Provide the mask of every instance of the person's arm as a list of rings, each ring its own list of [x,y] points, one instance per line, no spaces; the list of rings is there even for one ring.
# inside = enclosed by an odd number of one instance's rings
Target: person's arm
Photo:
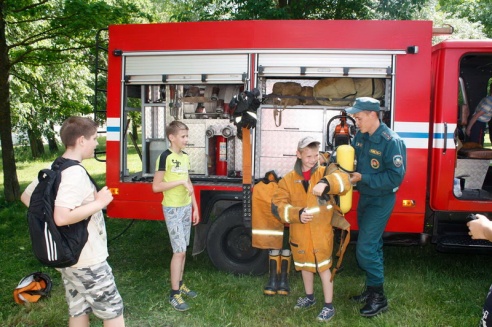
[[[362,179],[362,175],[360,173],[356,172],[352,172],[351,174],[350,172],[350,180],[352,184],[356,184],[358,182]]]
[[[152,187],[153,192],[156,193],[163,192],[165,191],[181,185],[186,187],[189,189],[187,180],[181,180],[166,182],[164,182],[164,179],[165,171],[156,171],[154,175]]]
[[[337,169],[337,170],[323,177],[313,188],[313,194],[317,196],[321,196],[325,194],[329,194],[342,195],[346,194],[352,187],[350,178],[349,174]]]
[[[273,195],[272,200],[272,212],[275,217],[284,223],[305,223],[309,221],[313,218],[313,213],[306,212],[305,208],[293,206],[291,204],[290,190],[284,178],[279,181],[277,189]]]
[[[34,191],[34,190],[38,183],[37,179],[36,179],[29,184],[21,195],[20,201],[27,207],[29,207],[30,203],[31,196]]]
[[[83,220],[91,216],[95,213],[103,209],[112,201],[113,197],[111,192],[106,185],[99,192],[95,193],[95,200],[86,204],[77,207],[72,209],[65,207],[55,205],[54,212],[54,221],[57,226],[63,226],[73,224]]]
[[[20,199],[23,204],[27,207],[29,207],[31,195],[27,194],[27,193],[25,190],[22,194]]]
[[[480,214],[476,214],[477,219],[471,221],[467,223],[467,225],[470,231],[469,234],[472,239],[484,239],[492,241],[492,222],[485,216]]]
[[[193,186],[191,181],[189,178],[188,182],[189,186],[191,186],[192,191],[191,194],[193,211],[192,212],[192,221],[193,225],[197,225],[198,224],[200,220],[198,207],[195,194],[193,190]]]
[[[485,112],[481,110],[477,112],[476,112],[472,117],[469,122],[466,129],[466,133],[468,136],[470,135],[472,126],[473,126],[480,116],[482,116]]]

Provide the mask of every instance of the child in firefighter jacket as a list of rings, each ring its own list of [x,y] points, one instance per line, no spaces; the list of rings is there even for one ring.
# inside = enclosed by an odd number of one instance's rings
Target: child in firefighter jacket
[[[314,273],[318,273],[321,279],[324,298],[324,306],[317,319],[321,321],[328,321],[334,316],[335,312],[332,302],[333,296],[333,285],[330,269],[332,265],[333,231],[331,220],[335,207],[330,202],[322,204],[313,188],[322,178],[326,183],[329,194],[345,194],[351,187],[349,175],[339,170],[325,176],[325,166],[318,166],[320,142],[311,137],[305,137],[299,141],[296,153],[298,159],[295,164],[294,170],[285,175],[280,181],[277,190],[272,197],[272,210],[275,216],[283,222],[290,224],[290,243],[295,269],[301,272],[305,290],[307,296],[298,298],[294,309],[301,309],[313,306],[316,302],[314,295]]]

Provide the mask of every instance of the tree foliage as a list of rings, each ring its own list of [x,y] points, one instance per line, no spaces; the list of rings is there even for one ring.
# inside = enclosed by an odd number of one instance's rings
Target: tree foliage
[[[488,38],[492,38],[492,0],[439,0],[440,11],[448,13],[452,17],[456,19],[462,19],[467,20],[473,23],[482,25],[484,33],[486,34]]]
[[[484,31],[484,26],[479,22],[470,21],[467,17],[460,17],[450,12],[443,11],[438,2],[438,0],[430,0],[423,8],[412,15],[412,19],[432,20],[434,26],[443,26],[448,25],[452,26],[454,30],[453,34],[444,36],[437,36],[433,38],[433,42],[436,43],[445,39],[483,39],[487,37]]]
[[[87,113],[90,109],[90,102],[92,78],[88,67],[92,66],[94,36],[97,30],[112,24],[136,21],[150,21],[150,15],[144,14],[136,4],[146,2],[146,0],[135,1],[97,0],[0,0],[0,123],[2,127],[0,131],[4,176],[4,192],[6,201],[12,201],[20,197],[20,193],[16,171],[11,132],[13,127],[28,134],[33,156],[41,155],[43,147],[40,141],[43,135],[52,141],[54,135],[53,126],[72,114]]]
[[[373,18],[383,20],[407,20],[411,19],[413,14],[418,11],[422,9],[425,5],[427,1],[425,0],[375,0],[371,6],[373,14]]]
[[[409,19],[413,13],[424,5],[427,0],[198,0],[194,1],[188,0],[178,0],[171,4],[173,14],[171,20],[178,21],[236,20],[289,19],[352,19],[356,20],[365,19]]]
[[[170,20],[177,21],[197,21],[220,20],[231,20],[294,19],[365,19],[370,18],[370,8],[372,4],[372,0],[267,0],[200,0],[192,1],[186,0],[176,1],[173,5],[173,14]]]

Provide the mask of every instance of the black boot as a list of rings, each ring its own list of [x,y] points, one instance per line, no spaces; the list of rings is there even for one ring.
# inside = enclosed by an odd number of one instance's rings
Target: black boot
[[[388,309],[388,305],[387,300],[384,294],[383,286],[379,286],[375,287],[367,287],[369,294],[365,305],[360,311],[361,316],[368,317],[372,317],[377,315],[382,312],[386,311]]]
[[[264,288],[264,294],[269,296],[274,295],[277,293],[278,285],[278,271],[277,271],[280,267],[280,255],[278,254],[274,255],[270,254],[269,259],[269,273],[270,273],[268,282],[266,286]]]
[[[280,268],[281,266],[280,275],[280,280],[278,285],[277,294],[280,295],[289,295],[290,293],[290,288],[288,282],[289,273],[290,269],[291,258],[291,254],[290,250],[283,250],[281,255]]]
[[[366,287],[361,294],[353,296],[352,295],[349,299],[354,302],[363,303],[365,303],[366,302],[369,295],[369,292],[367,287]]]

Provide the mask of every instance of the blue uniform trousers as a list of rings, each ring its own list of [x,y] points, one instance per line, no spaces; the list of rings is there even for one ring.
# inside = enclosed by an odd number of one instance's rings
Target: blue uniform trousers
[[[381,196],[375,196],[361,195],[358,203],[357,212],[357,219],[359,228],[359,232],[356,247],[356,257],[360,268],[366,272],[366,286],[381,286],[384,282],[383,249],[383,243],[382,236],[385,228],[395,204],[396,197],[395,193]]]

